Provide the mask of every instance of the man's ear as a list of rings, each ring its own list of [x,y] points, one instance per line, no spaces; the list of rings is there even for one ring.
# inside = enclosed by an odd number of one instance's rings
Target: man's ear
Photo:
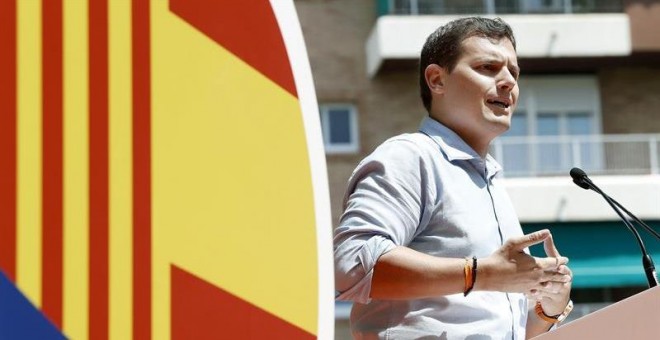
[[[440,94],[444,93],[445,88],[444,86],[444,82],[446,74],[447,74],[446,69],[436,64],[429,64],[426,68],[424,73],[426,82],[429,89],[432,93]]]

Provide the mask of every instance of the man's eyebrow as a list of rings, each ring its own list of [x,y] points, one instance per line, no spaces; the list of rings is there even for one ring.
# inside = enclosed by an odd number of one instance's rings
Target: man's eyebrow
[[[503,58],[500,57],[496,55],[486,54],[488,55],[479,56],[475,58],[475,61],[478,62],[501,62]]]
[[[503,60],[504,59],[496,55],[492,55],[488,54],[490,55],[480,56],[476,58],[475,57],[475,62],[479,63],[490,62],[495,62],[502,63]],[[511,63],[510,67],[518,73],[520,73],[521,70],[519,66]]]
[[[493,53],[488,53],[475,57],[475,61],[478,62],[494,62],[503,63],[503,62],[506,58],[497,54]]]

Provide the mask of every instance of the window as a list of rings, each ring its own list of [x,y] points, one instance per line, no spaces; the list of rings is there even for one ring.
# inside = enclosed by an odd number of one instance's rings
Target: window
[[[502,165],[507,174],[514,176],[527,173],[529,165],[524,161],[530,159],[530,151],[528,147],[525,143],[516,143],[515,140],[510,143],[504,144],[504,146],[500,148],[499,152],[496,156],[502,163]],[[528,136],[528,126],[527,122],[528,118],[526,112],[522,110],[517,110],[512,118],[510,130],[506,134],[505,136],[522,138]]]
[[[355,107],[350,104],[326,104],[320,106],[321,123],[324,145],[327,154],[354,153],[358,152],[359,148],[357,120],[357,115]]]
[[[604,166],[602,144],[595,137],[600,134],[600,100],[596,78],[591,76],[541,76],[520,78],[521,95],[517,109],[512,118],[512,125],[510,130],[494,142],[491,151],[503,166],[506,177],[564,174],[572,167],[577,166],[587,171],[600,169]]]
[[[565,0],[530,0],[522,3],[525,13],[560,13],[564,12],[568,10],[564,1]]]

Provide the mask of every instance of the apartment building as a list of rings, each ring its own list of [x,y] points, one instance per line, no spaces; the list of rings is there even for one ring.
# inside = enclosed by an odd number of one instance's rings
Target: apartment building
[[[569,258],[575,276],[573,298],[577,306],[573,318],[636,293],[647,286],[638,245],[614,212],[598,194],[574,186],[568,173],[573,166],[583,168],[598,185],[657,231],[660,225],[660,0],[322,0],[295,0],[307,46],[318,96],[326,150],[334,226],[341,215],[341,203],[347,180],[356,164],[386,138],[404,132],[415,131],[425,112],[419,98],[417,60],[424,39],[439,26],[457,17],[476,15],[502,18],[511,25],[516,36],[521,74],[521,95],[511,130],[493,142],[491,153],[504,167],[503,176],[525,231],[550,227],[560,251]],[[337,304],[337,339],[346,336],[347,305]],[[660,242],[640,230],[648,250],[660,262]]]

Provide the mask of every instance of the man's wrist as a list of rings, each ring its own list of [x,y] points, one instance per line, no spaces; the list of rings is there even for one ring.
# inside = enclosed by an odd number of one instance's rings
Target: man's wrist
[[[568,303],[564,309],[560,314],[554,315],[547,315],[543,309],[541,302],[537,300],[535,307],[535,311],[538,317],[545,321],[553,324],[561,322],[569,315],[573,308],[573,302],[569,299]]]
[[[478,262],[477,275],[479,279],[475,282],[474,286],[474,290],[485,291],[493,290],[489,287],[490,281],[490,270],[492,267],[489,256],[482,258],[477,259]]]

